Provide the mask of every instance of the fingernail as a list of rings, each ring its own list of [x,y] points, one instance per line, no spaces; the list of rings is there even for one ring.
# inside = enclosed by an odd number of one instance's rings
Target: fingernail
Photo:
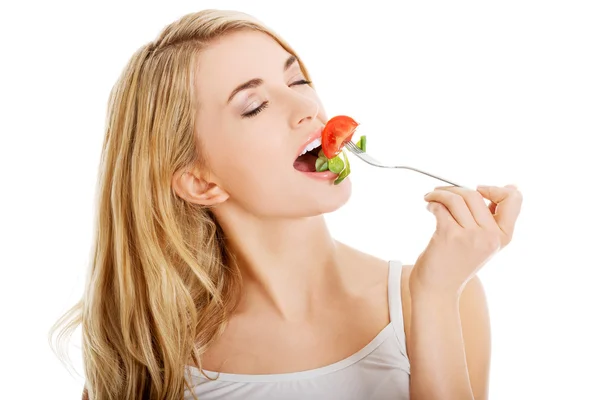
[[[425,194],[424,197],[426,197],[432,193],[430,192],[429,192]]]
[[[428,203],[426,208],[427,208],[428,211],[432,211],[434,207],[434,203],[430,203],[432,202]]]

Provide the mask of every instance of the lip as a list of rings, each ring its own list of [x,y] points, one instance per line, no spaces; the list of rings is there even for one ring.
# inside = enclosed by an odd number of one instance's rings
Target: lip
[[[338,174],[335,173],[330,171],[326,171],[322,172],[302,172],[302,173],[311,178],[319,180],[330,181],[337,178]]]
[[[324,127],[322,126],[309,135],[305,142],[304,142],[298,150],[296,154],[296,158],[300,156],[300,155],[306,147],[306,146],[312,142],[316,139],[321,137],[322,133]]]

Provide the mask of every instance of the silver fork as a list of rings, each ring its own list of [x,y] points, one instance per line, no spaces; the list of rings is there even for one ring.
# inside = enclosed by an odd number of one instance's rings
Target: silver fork
[[[453,182],[449,180],[443,178],[421,170],[408,166],[399,165],[397,166],[385,164],[375,159],[358,147],[352,141],[348,141],[345,146],[348,150],[365,162],[376,167],[384,168],[401,169],[406,169],[414,171],[442,181],[451,185],[468,189],[468,187]]]

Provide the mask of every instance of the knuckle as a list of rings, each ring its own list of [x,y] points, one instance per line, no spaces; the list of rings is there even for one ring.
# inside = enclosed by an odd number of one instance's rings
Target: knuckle
[[[486,230],[479,228],[457,228],[449,227],[437,233],[438,234],[438,238],[459,248],[487,255],[492,254],[500,250],[505,244],[505,240],[511,240],[503,235],[499,235],[495,232]]]
[[[466,199],[473,203],[481,201],[483,198],[483,196],[478,192],[472,191],[470,191],[465,194]]]
[[[491,233],[490,233],[483,236],[481,246],[486,252],[494,252],[500,249],[502,245],[501,240],[501,239],[498,235]]]
[[[507,185],[506,187],[505,185],[505,190],[509,192],[509,196],[511,196],[517,198],[522,198],[522,193],[516,186],[512,185]]]
[[[523,195],[522,192],[516,189],[512,192],[512,196],[514,196],[520,203],[523,199]]]
[[[455,243],[463,240],[463,234],[459,228],[456,228],[451,225],[445,228],[442,233],[446,241]]]
[[[471,248],[476,249],[485,253],[492,253],[499,249],[501,245],[500,237],[494,233],[490,232],[480,229],[474,229],[469,232],[466,238],[465,238]]]
[[[465,203],[465,202],[462,196],[454,194],[452,194],[448,199],[449,203],[455,206],[458,206]]]
[[[442,198],[442,199],[446,198],[451,194],[447,191],[442,189],[436,188],[432,193],[436,195],[438,198]]]

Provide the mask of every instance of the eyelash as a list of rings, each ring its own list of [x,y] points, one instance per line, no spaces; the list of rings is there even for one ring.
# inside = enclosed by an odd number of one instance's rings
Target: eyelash
[[[261,112],[266,108],[268,107],[269,103],[268,101],[265,101],[258,107],[253,110],[243,114],[242,115],[243,118],[247,118],[255,116]]]
[[[242,114],[243,119],[244,118],[248,118],[253,117],[257,115],[261,112],[268,107],[269,103],[268,101],[265,101],[258,107],[246,113]],[[308,85],[312,83],[311,81],[305,80],[304,79],[292,83],[290,86],[304,85]]]
[[[292,83],[290,86],[299,85],[308,85],[312,83],[313,82],[303,79]]]

